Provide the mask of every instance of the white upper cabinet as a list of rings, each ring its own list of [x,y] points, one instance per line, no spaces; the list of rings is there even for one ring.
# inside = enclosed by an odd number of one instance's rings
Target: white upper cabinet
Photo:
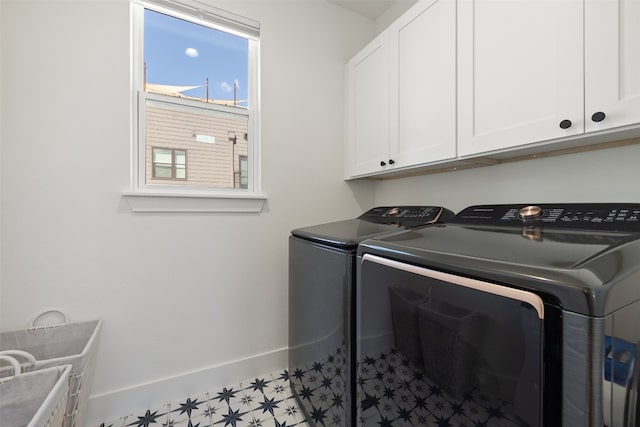
[[[465,156],[578,134],[584,132],[583,93],[583,8],[581,0],[458,0],[458,155]]]
[[[640,0],[612,0],[608,1],[598,0],[585,0],[585,119],[587,132],[640,123]]]
[[[501,158],[608,142],[640,135],[640,0],[420,0],[347,64],[346,138],[346,178],[375,175],[393,171],[479,162],[478,158]]]
[[[390,149],[390,159],[394,161],[396,167],[409,166],[453,158],[456,154],[456,77],[456,20],[455,2],[450,0],[422,1],[411,9],[390,27],[391,90]]]
[[[365,174],[374,171],[380,170],[386,166],[389,158],[389,100],[390,96],[389,65],[389,50],[388,33],[383,33],[369,44],[347,63],[347,83],[345,133],[346,144],[345,153],[345,173],[347,177]]]
[[[455,157],[456,153],[455,128],[456,103],[455,92],[456,59],[455,52],[455,0],[421,0],[351,60],[347,65],[346,135],[345,174],[347,178],[375,174]]]

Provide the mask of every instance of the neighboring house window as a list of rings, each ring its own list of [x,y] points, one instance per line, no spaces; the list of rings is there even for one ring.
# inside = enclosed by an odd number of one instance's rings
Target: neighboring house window
[[[248,185],[248,161],[247,156],[240,156],[239,159],[239,188],[243,188],[246,189]]]
[[[158,148],[152,148],[152,168],[152,179],[166,179],[185,180],[187,179],[186,168],[186,151],[182,150]]]
[[[259,146],[258,73],[259,26],[257,22],[189,0],[153,0],[149,2],[132,0],[133,44],[133,58],[134,148],[133,153],[134,189],[142,191],[164,190],[186,192],[201,192],[215,194],[219,191],[260,192]],[[190,170],[187,174],[187,151]]]

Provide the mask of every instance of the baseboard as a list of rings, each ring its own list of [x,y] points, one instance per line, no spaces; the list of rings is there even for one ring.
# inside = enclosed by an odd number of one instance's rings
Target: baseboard
[[[247,379],[286,369],[288,360],[287,348],[279,349],[245,358],[219,364],[173,376],[164,378],[101,394],[93,395],[89,398],[86,426],[98,425],[103,422],[112,421],[124,416],[143,413],[148,409],[159,407],[165,403],[195,396],[202,393],[214,390],[222,386],[234,384]]]

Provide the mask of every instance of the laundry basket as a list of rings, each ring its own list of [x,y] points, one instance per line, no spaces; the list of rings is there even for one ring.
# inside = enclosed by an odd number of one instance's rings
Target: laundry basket
[[[69,378],[72,367],[68,365],[52,367],[0,379],[0,422],[3,427],[64,427],[66,406],[68,396]]]
[[[54,366],[71,365],[71,370],[68,381],[68,396],[65,414],[64,427],[83,427],[90,390],[92,384],[98,340],[102,322],[98,320],[69,323],[65,314],[56,310],[50,310],[36,317],[29,328],[20,330],[0,332],[0,353],[8,354],[25,361],[22,365],[23,372],[40,370]],[[63,322],[55,325],[37,326],[38,320],[50,312],[58,312],[63,318]],[[0,379],[12,375],[13,368],[5,364],[0,366]],[[24,356],[23,352],[28,353],[34,357]]]
[[[482,314],[435,299],[431,299],[429,303],[418,306],[418,321],[426,375],[452,397],[460,399],[473,387],[473,373],[477,359],[477,342],[480,338],[483,329],[484,319]]]
[[[425,295],[408,289],[397,287],[389,287],[389,293],[392,323],[394,340],[396,348],[411,362],[417,367],[421,369],[423,359],[420,341],[418,323],[418,307],[430,298]]]

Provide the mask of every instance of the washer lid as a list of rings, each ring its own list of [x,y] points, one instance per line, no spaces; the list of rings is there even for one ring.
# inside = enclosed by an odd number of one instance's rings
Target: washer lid
[[[594,233],[569,230],[551,230],[524,228],[501,228],[462,226],[455,224],[446,224],[432,229],[414,230],[395,236],[379,238],[386,243],[380,243],[381,247],[389,242],[397,251],[399,246],[403,252],[422,253],[427,257],[432,253],[445,254],[452,256],[498,263],[523,265],[548,269],[572,269],[579,268],[596,256],[640,237],[639,233],[615,232],[604,232]]]
[[[490,225],[477,225],[477,220],[468,218],[457,222],[458,216],[448,224],[417,230],[411,230],[400,235],[362,242],[358,254],[370,253],[455,274],[496,282],[546,295],[547,301],[557,303],[566,309],[587,315],[602,316],[640,299],[640,234],[636,231],[606,231],[598,221],[598,226],[591,230],[577,227],[576,221],[571,221],[564,227],[560,224],[530,225],[519,220],[517,226],[512,225],[516,220],[501,224],[490,221]],[[626,224],[622,228],[636,228]]]

